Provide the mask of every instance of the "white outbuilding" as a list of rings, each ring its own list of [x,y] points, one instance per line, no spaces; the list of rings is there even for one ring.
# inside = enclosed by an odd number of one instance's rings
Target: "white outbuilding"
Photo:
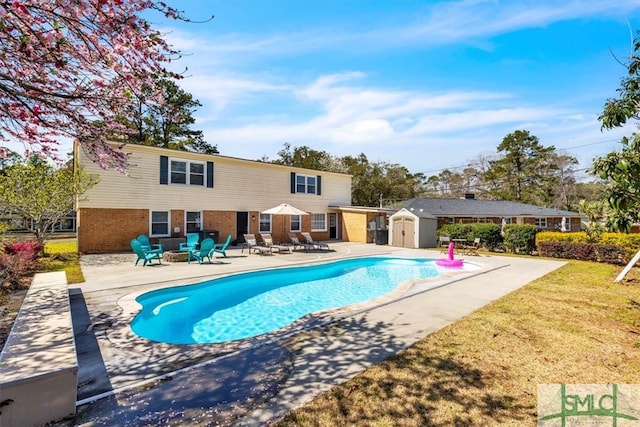
[[[437,246],[437,218],[425,211],[419,210],[402,208],[398,211],[389,217],[389,244],[393,246],[411,248],[432,248]]]

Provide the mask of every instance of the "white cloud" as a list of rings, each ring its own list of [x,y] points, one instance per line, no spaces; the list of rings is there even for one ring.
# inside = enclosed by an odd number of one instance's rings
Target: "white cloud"
[[[198,34],[188,33],[180,28],[166,28],[163,32],[174,47],[188,54],[197,51],[199,57],[204,54],[208,62],[222,64],[231,59],[245,63],[265,57],[277,56],[281,57],[299,53],[326,50],[358,52],[394,49],[400,46],[438,46],[462,43],[472,44],[486,50],[492,50],[491,37],[523,29],[545,27],[558,22],[576,19],[599,19],[611,17],[623,20],[640,6],[639,0],[593,0],[589,1],[579,0],[568,1],[546,0],[510,1],[481,0],[477,1],[452,1],[428,3],[421,7],[409,8],[408,14],[399,11],[372,30],[368,22],[352,20],[345,24],[336,23],[307,26],[298,30],[289,26],[286,33],[269,32],[215,34],[202,31]]]
[[[425,163],[447,165],[478,153],[493,151],[505,135],[517,129],[527,129],[540,138],[543,144],[554,144],[559,147],[573,135],[606,139],[598,129],[597,114],[575,100],[562,98],[562,107],[553,107],[558,101],[536,104],[514,90],[465,90],[461,87],[402,87],[401,81],[372,84],[370,75],[347,62],[341,70],[296,62],[301,54],[316,54],[321,51],[362,53],[413,47],[471,44],[490,50],[493,37],[525,28],[536,28],[567,20],[612,17],[621,20],[640,5],[638,1],[543,1],[508,2],[476,1],[426,3],[411,10],[412,17],[399,11],[374,29],[355,20],[340,23],[308,25],[298,30],[289,25],[286,33],[279,32],[247,34],[194,35],[175,30],[169,36],[173,44],[186,52],[197,52],[197,56],[187,57],[191,76],[180,84],[205,105],[198,113],[198,127],[204,131],[208,141],[217,145],[222,154],[256,159],[264,155],[274,158],[285,142],[298,146],[305,145],[337,155],[366,153],[372,159],[377,154],[384,160],[402,164],[419,172]],[[377,82],[389,77],[376,75]]]

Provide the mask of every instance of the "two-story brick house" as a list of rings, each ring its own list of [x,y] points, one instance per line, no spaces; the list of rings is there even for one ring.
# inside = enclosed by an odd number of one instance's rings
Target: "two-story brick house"
[[[129,154],[129,166],[127,174],[101,169],[88,158],[76,143],[74,157],[77,164],[89,173],[99,175],[99,183],[79,198],[76,205],[78,246],[81,253],[103,253],[129,250],[129,241],[140,234],[148,234],[152,241],[169,237],[184,237],[187,233],[205,230],[216,231],[221,241],[230,233],[234,239],[241,239],[244,233],[270,232],[276,240],[287,241],[289,233],[308,231],[318,240],[342,239],[344,227],[339,206],[349,206],[351,199],[351,175],[290,167],[263,162],[216,155],[209,155],[131,144],[125,145],[123,150]],[[260,213],[281,203],[289,203],[309,214],[297,216],[267,215]]]

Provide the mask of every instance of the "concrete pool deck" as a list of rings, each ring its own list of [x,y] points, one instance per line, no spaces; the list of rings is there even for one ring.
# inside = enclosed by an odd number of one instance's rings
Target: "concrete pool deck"
[[[133,336],[128,327],[133,309],[130,305],[136,295],[153,289],[197,282],[233,273],[258,269],[299,265],[354,256],[381,255],[438,258],[445,257],[436,250],[410,249],[370,244],[330,243],[331,251],[267,255],[241,253],[239,248],[228,250],[229,259],[217,258],[213,264],[175,263],[142,267],[134,265],[136,255],[86,256],[81,260],[86,282],[70,285],[76,342],[80,364],[77,417],[59,425],[112,425],[114,418],[121,425],[187,424],[192,425],[263,425],[310,401],[314,397],[492,301],[562,266],[565,262],[526,258],[504,257],[495,255],[461,256],[466,262],[481,265],[480,270],[448,275],[416,285],[373,307],[362,306],[351,312],[340,311],[329,313],[267,337],[224,345],[175,346],[151,343]]]

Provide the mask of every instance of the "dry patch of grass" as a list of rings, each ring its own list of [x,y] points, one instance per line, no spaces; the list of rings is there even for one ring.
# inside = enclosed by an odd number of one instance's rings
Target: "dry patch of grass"
[[[502,298],[428,337],[407,350],[326,393],[277,422],[274,426],[430,426],[537,425],[537,385],[551,383],[640,383],[640,272],[636,269],[620,284],[612,282],[620,269],[609,265],[572,261],[564,267]]]

